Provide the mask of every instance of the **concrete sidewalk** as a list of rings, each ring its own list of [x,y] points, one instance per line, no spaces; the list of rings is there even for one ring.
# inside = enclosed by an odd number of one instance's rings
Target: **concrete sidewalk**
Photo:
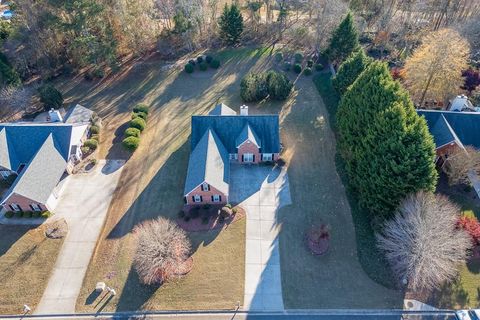
[[[102,229],[113,194],[115,190],[123,168],[124,161],[116,160],[101,160],[90,172],[70,176],[68,183],[60,197],[55,213],[55,219],[65,218],[69,227],[69,231],[58,257],[52,274],[49,280],[47,287],[35,312],[37,314],[51,314],[74,313],[76,300],[81,288],[82,283],[99,235]]]
[[[239,202],[247,211],[245,280],[245,292],[243,310],[284,310],[282,294],[279,250],[278,239],[279,226],[276,215],[277,211],[280,207],[291,203],[288,181],[286,170],[264,166],[235,166],[231,170],[231,181],[230,196],[232,202]]]

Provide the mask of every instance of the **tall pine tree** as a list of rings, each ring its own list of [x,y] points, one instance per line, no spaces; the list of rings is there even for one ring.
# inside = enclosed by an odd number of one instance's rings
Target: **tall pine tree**
[[[325,52],[325,53],[329,60],[335,63],[340,63],[342,62],[355,51],[359,48],[358,33],[353,20],[353,15],[349,12],[339,25],[334,31],[330,40],[329,45]]]
[[[340,136],[339,145],[341,152],[344,157],[351,184],[358,196],[359,202],[363,208],[374,215],[386,217],[392,214],[400,202],[406,195],[421,190],[434,190],[437,177],[434,163],[435,155],[435,146],[424,119],[418,116],[406,91],[391,76],[386,65],[380,62],[372,62],[346,92],[342,98],[338,109],[337,118]]]
[[[340,66],[336,75],[332,80],[332,84],[336,91],[341,95],[343,95],[347,89],[366,68],[372,59],[366,56],[364,50],[360,48],[360,49],[352,53]]]
[[[220,28],[220,35],[223,41],[229,45],[234,45],[239,43],[243,30],[243,17],[237,5],[233,4],[229,7],[226,3],[219,22]]]

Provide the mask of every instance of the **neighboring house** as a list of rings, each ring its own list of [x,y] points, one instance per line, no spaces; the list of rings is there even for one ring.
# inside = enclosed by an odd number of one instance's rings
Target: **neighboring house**
[[[475,112],[478,111],[473,105],[466,95],[460,95],[455,97],[451,103],[449,107],[449,111],[471,111]]]
[[[279,120],[278,115],[248,115],[248,106],[242,106],[240,115],[224,104],[219,104],[206,116],[192,116],[191,150],[184,192],[185,205],[220,203],[228,203],[229,199],[230,169],[230,163],[257,164],[261,162],[272,162],[278,159],[280,151]]]
[[[90,120],[93,114],[91,110],[77,105],[66,114],[64,122],[58,112],[53,110],[49,112],[49,118],[54,122],[24,122],[0,124],[0,175],[5,179],[12,175],[16,176],[14,183],[7,192],[1,203],[6,210],[19,211],[35,210],[33,211],[53,210],[57,204],[59,182],[66,172],[68,173],[82,157],[80,147],[87,137],[89,133]]]
[[[418,114],[424,116],[428,124],[429,130],[433,137],[436,145],[436,150],[437,156],[436,161],[443,163],[448,156],[457,148],[465,148],[465,146],[472,146],[478,149],[480,148],[480,113],[476,112],[436,111],[438,110],[417,110]]]

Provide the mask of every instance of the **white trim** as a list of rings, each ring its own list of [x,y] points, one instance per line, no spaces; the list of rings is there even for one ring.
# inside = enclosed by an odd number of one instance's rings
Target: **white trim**
[[[220,202],[220,195],[216,194],[214,194],[213,197],[213,202]]]
[[[192,196],[195,198],[193,198],[193,202],[196,203],[200,203],[202,202],[201,197],[201,196],[197,194]]]
[[[255,143],[249,139],[247,139],[245,140],[235,148],[239,148],[240,147],[247,142],[250,143],[254,144],[259,150],[260,148],[260,146],[256,143]]]

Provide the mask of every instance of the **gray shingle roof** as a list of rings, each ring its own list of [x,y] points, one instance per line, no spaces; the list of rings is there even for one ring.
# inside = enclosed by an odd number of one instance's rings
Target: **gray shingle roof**
[[[31,160],[26,166],[7,193],[6,199],[12,194],[18,194],[37,202],[44,204],[46,203],[53,190],[62,176],[65,170],[67,162],[60,151],[61,147],[52,133],[50,133],[35,154]]]
[[[480,113],[474,112],[457,112],[447,111],[425,110],[417,110],[418,114],[424,116],[427,122],[430,131],[434,138],[435,143],[438,147],[457,140],[464,145],[469,145],[480,149]]]
[[[71,134],[72,130],[72,126],[68,124],[57,123],[53,124],[37,123],[5,123],[0,126],[0,131],[6,136],[6,143],[0,139],[0,153],[2,156],[2,161],[9,161],[11,170],[17,170],[20,164],[28,164],[49,135],[52,134],[58,146],[58,150],[65,160],[68,160]]]
[[[213,110],[208,114],[211,115],[218,115],[216,116],[223,115],[235,115],[238,113],[226,105],[222,103],[219,104],[217,104]]]
[[[208,129],[197,143],[190,156],[184,192],[185,196],[186,195],[205,181],[206,182],[228,196],[229,182],[229,155],[219,138],[213,130]]]
[[[255,144],[258,148],[261,148],[261,144],[260,140],[253,130],[248,123],[241,132],[239,136],[237,137],[236,142],[236,147],[240,146],[243,143],[248,140]]]
[[[88,124],[90,121],[94,112],[93,111],[78,104],[75,107],[70,109],[65,116],[65,123],[74,124]]]
[[[214,130],[229,153],[236,153],[236,141],[246,126],[249,125],[255,133],[261,146],[261,153],[280,153],[279,120],[278,115],[250,115],[246,116],[238,115],[234,116],[192,116],[192,123],[191,149],[194,149],[206,131],[210,128]]]

